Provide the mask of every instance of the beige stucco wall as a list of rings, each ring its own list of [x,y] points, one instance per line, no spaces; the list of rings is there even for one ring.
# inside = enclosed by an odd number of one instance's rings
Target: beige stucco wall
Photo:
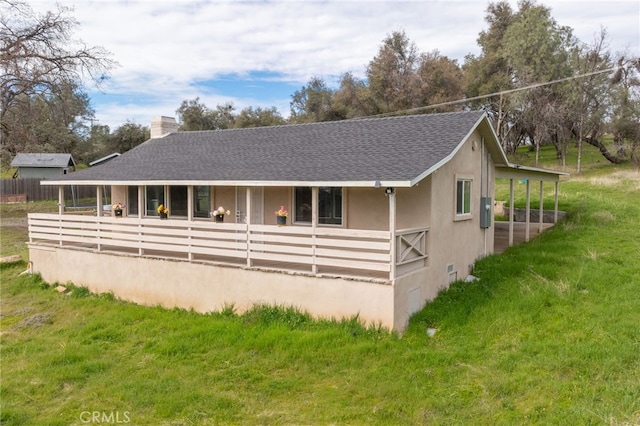
[[[355,229],[389,230],[389,202],[387,197],[384,192],[384,188],[349,188],[346,192],[346,220],[348,228]]]
[[[433,199],[430,230],[429,249],[431,256],[431,265],[435,268],[431,278],[440,286],[447,286],[449,279],[446,265],[452,265],[458,279],[464,279],[471,271],[471,267],[478,258],[491,253],[493,249],[493,227],[486,229],[480,228],[479,211],[480,205],[481,186],[486,186],[486,181],[481,183],[481,173],[482,161],[486,162],[486,155],[482,156],[481,138],[476,132],[462,147],[456,156],[432,176]],[[455,221],[456,193],[456,177],[473,178],[471,201],[471,218],[463,220]],[[493,198],[494,186],[492,181],[489,185],[489,196]],[[475,140],[475,149],[472,148]],[[493,170],[490,175],[495,175]]]
[[[121,255],[34,245],[30,245],[30,257],[35,272],[40,273],[46,282],[71,282],[79,286],[85,286],[95,293],[111,292],[119,298],[141,304],[192,309],[202,313],[221,310],[226,305],[233,304],[239,313],[258,303],[299,307],[317,317],[332,318],[351,317],[357,315],[365,323],[379,323],[390,329],[394,328],[393,289],[392,285],[373,282],[245,269],[241,268]]]
[[[264,187],[264,224],[271,225],[276,225],[276,217],[275,213],[282,205],[289,213],[287,223],[291,225],[294,213],[292,206],[292,189],[289,187]]]

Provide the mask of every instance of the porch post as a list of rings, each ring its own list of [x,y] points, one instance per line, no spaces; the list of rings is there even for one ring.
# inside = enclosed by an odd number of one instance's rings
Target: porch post
[[[60,235],[59,245],[61,246],[63,245],[62,236],[62,217],[61,217],[64,213],[64,188],[61,184],[58,187],[58,212],[60,216],[58,224],[59,228]]]
[[[389,220],[390,242],[390,259],[391,257],[390,279],[391,281],[395,280],[396,274],[396,231],[396,203],[395,190],[393,190],[388,194],[389,202]]]
[[[64,214],[65,205],[64,194],[64,188],[61,184],[58,187],[58,212],[60,215]]]
[[[143,186],[138,186],[138,218],[140,219],[144,217],[146,211],[145,198],[145,193],[144,195],[145,187]]]
[[[96,210],[97,214],[95,215],[100,218],[103,214],[103,200],[102,202],[103,194],[103,189],[101,185],[97,185],[96,188],[96,197],[97,199],[96,204],[97,202]]]
[[[312,273],[317,275],[318,269],[316,262],[316,234],[318,219],[318,215],[317,213],[318,209],[319,191],[319,187],[312,187],[312,219],[311,223],[312,233]]]
[[[100,223],[102,218],[103,212],[103,200],[102,202],[103,194],[103,188],[101,185],[97,185],[96,191],[97,203],[96,227],[97,229],[97,250],[99,251],[101,250],[100,229]]]
[[[187,186],[187,215],[188,221],[192,221],[193,220],[194,192],[194,188],[192,185],[188,185],[190,186]]]
[[[541,179],[540,184],[540,194],[539,205],[540,203],[539,210],[539,233],[543,233],[543,221],[544,223],[543,217],[544,213],[543,202],[543,190],[544,192],[543,186],[543,182]]]
[[[246,203],[246,210],[245,214],[246,220],[246,234],[247,254],[246,263],[247,267],[252,267],[251,250],[251,218],[252,208],[251,204],[252,194],[252,186],[247,186],[245,191]]]
[[[509,211],[509,247],[513,245],[514,220],[514,182],[512,177],[510,180],[510,195],[509,206],[510,204]]]
[[[525,241],[529,241],[530,237],[530,181],[531,180],[527,179],[526,184],[526,207],[525,212],[526,210],[525,229]]]
[[[554,217],[554,224],[557,224],[558,218],[558,195],[559,183],[557,180],[555,183],[555,193],[554,198],[555,198]]]
[[[138,242],[139,246],[138,251],[140,256],[144,255],[144,250],[142,247],[143,232],[143,228],[141,224],[141,219],[145,216],[146,212],[145,195],[144,190],[145,192],[145,186],[140,185],[138,188],[138,195],[137,193],[138,201]]]
[[[188,260],[191,261],[193,260],[193,253],[191,249],[192,230],[191,225],[193,218],[193,208],[194,204],[193,201],[194,197],[193,195],[194,189],[193,185],[187,185],[187,219],[189,224],[188,228],[189,230],[189,234],[188,238],[189,242]]]

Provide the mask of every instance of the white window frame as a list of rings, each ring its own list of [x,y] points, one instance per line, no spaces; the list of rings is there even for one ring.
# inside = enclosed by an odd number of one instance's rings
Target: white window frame
[[[467,220],[472,218],[473,206],[473,176],[455,175],[454,196],[454,214],[455,220]],[[462,183],[462,210],[460,213],[458,208],[459,192],[459,184]],[[468,197],[465,197],[466,191],[468,188]],[[468,201],[467,205],[465,205],[465,201]]]

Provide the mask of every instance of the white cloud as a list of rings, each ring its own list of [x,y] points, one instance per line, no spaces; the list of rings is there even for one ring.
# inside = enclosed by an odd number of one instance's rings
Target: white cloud
[[[479,32],[487,26],[484,19],[487,2],[477,0],[367,1],[254,1],[76,0],[60,0],[61,4],[75,7],[73,15],[82,25],[76,35],[89,45],[100,45],[110,51],[121,66],[114,70],[105,90],[110,94],[119,96],[124,100],[105,104],[95,102],[96,112],[102,123],[117,127],[124,117],[146,124],[153,115],[173,113],[183,100],[198,97],[210,107],[229,100],[229,96],[223,95],[210,88],[205,90],[198,83],[234,73],[241,76],[258,71],[277,73],[282,80],[301,86],[313,76],[322,77],[329,82],[348,70],[361,77],[367,64],[376,54],[383,39],[393,31],[404,30],[420,51],[438,50],[462,64],[465,54],[479,52],[476,42]],[[602,26],[607,27],[614,51],[628,46],[636,56],[640,51],[640,3],[636,0],[593,1],[556,0],[541,2],[552,9],[552,15],[560,24],[572,27],[580,39],[589,43]],[[276,106],[282,114],[287,114],[291,91],[268,103],[239,93],[231,99],[237,107],[251,106]],[[41,11],[55,9],[55,0],[33,0],[31,6]]]

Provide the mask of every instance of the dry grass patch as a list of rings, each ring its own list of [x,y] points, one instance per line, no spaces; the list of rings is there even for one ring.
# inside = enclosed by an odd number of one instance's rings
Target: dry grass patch
[[[608,211],[598,211],[593,213],[593,219],[600,223],[607,224],[612,222],[616,220],[614,214]]]

